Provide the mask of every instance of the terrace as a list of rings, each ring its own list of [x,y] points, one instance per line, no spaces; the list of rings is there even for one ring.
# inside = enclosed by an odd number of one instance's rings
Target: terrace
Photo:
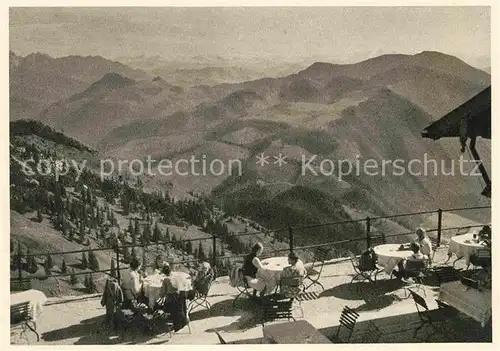
[[[190,333],[187,326],[170,337],[166,334],[152,337],[138,331],[134,331],[123,333],[111,331],[103,328],[105,310],[100,304],[100,295],[91,295],[68,298],[49,298],[37,322],[41,340],[36,344],[46,345],[125,344],[218,344],[217,330],[228,343],[262,343],[263,331],[259,314],[259,309],[244,297],[238,300],[234,308],[232,304],[237,293],[236,289],[229,285],[229,277],[218,277],[210,291],[208,299],[212,306],[210,313],[206,310],[196,310],[190,314]],[[326,290],[314,290],[302,304],[305,319],[328,338],[332,339],[336,331],[342,309],[346,305],[356,310],[360,315],[351,342],[360,342],[367,325],[367,321],[371,320],[382,331],[381,343],[393,343],[424,342],[430,330],[424,327],[414,338],[414,330],[419,326],[419,319],[414,301],[410,298],[405,298],[404,284],[381,273],[376,283],[364,282],[350,282],[355,273],[349,260],[337,259],[326,262],[321,281]],[[456,331],[456,335],[433,335],[428,341],[435,342],[491,342],[491,325],[483,328],[479,323],[459,313],[457,317],[447,323],[450,329]],[[430,309],[436,309],[439,287],[429,280],[426,284],[426,300]],[[11,344],[36,343],[36,337],[31,333],[22,336],[15,331],[11,333]],[[435,262],[442,263],[447,259],[447,247],[441,247],[436,251]],[[294,312],[294,316],[300,321],[300,313]],[[273,321],[265,324],[281,323],[284,321]],[[457,266],[464,265],[459,260]]]

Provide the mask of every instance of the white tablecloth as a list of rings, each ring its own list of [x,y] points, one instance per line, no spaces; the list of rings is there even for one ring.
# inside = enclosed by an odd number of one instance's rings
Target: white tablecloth
[[[287,257],[273,257],[262,260],[261,262],[265,267],[265,269],[259,269],[256,275],[257,279],[262,279],[266,285],[266,293],[272,293],[275,291],[276,287],[280,280],[281,274],[284,267],[290,266]]]
[[[145,295],[149,300],[149,307],[153,308],[156,301],[161,295],[162,289],[162,282],[165,277],[159,274],[155,274],[145,278],[143,285]],[[192,290],[191,278],[188,273],[180,272],[171,272],[170,276],[172,284],[179,291],[188,291]]]
[[[473,241],[473,233],[466,233],[468,234],[459,235],[452,237],[449,244],[449,248],[448,253],[449,255],[454,254],[459,258],[464,258],[466,264],[468,265],[470,261],[470,256],[474,254],[478,249],[485,248],[485,245],[481,244],[476,241]]]
[[[36,290],[32,289],[25,291],[11,294],[10,299],[11,297],[11,306],[17,304],[25,302],[30,302],[30,307],[33,313],[33,321],[36,321],[36,319],[42,312],[43,306],[47,300],[47,299],[43,292]]]
[[[453,281],[455,282],[442,283],[440,290],[439,299],[463,313],[478,321],[484,327],[491,317],[492,311],[492,307],[491,290],[486,289],[481,291],[466,286],[459,281]]]
[[[385,244],[374,247],[374,250],[377,255],[378,260],[378,264],[383,267],[386,273],[390,274],[397,265],[401,260],[405,259],[414,253],[410,250],[399,250],[400,244]]]

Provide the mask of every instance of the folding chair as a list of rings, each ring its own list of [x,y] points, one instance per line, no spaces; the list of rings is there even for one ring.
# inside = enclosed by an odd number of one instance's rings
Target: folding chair
[[[476,267],[489,268],[491,267],[491,251],[485,248],[480,248],[482,249],[477,249],[475,253],[470,257],[470,262],[466,269],[468,269],[471,264]]]
[[[425,285],[423,283],[423,279],[425,276],[424,272],[427,270],[427,262],[422,260],[412,260],[408,259],[410,260],[406,260],[405,268],[406,278],[412,278],[414,282],[411,286],[418,290],[422,290],[425,297],[426,295]],[[408,298],[411,296],[406,292],[410,289],[405,285],[405,297]]]
[[[244,275],[243,274],[241,267],[239,267],[237,272],[238,276],[238,281],[242,284],[238,284],[236,287],[239,292],[239,293],[233,301],[233,308],[235,305],[237,300],[240,296],[244,295],[250,298],[254,296],[253,292],[251,293],[250,291],[256,291],[250,287]]]
[[[290,298],[284,298],[278,295],[274,294],[262,298],[262,323],[263,328],[265,323],[279,319],[295,320],[292,314],[292,306],[293,300]]]
[[[456,281],[460,279],[460,274],[459,274],[461,270],[458,270],[451,266],[444,266],[440,267],[436,267],[432,270],[436,276],[438,284],[440,285],[447,282]]]
[[[33,310],[30,305],[29,301],[17,304],[10,306],[10,324],[11,328],[22,327],[21,335],[25,333],[27,329],[31,330],[35,334],[37,338],[37,342],[40,341],[40,337],[36,329],[36,323],[33,319]]]
[[[204,278],[201,282],[195,283],[195,297],[189,304],[187,313],[189,314],[198,307],[206,308],[210,313],[211,305],[207,300],[208,295],[209,291],[214,279],[214,273],[212,269]]]
[[[427,336],[426,341],[428,341],[433,334],[439,333],[446,337],[449,333],[445,331],[441,326],[436,325],[450,319],[450,315],[443,313],[440,309],[433,311],[435,313],[431,313],[426,302],[424,298],[412,290],[408,289],[415,303],[418,315],[421,323],[415,330],[413,336],[414,340],[418,332],[418,331],[427,325],[431,327],[433,331]]]
[[[362,340],[363,343],[377,343],[379,340],[381,336],[381,332],[379,328],[371,321],[368,321],[368,329]]]
[[[350,252],[349,253],[351,263],[356,274],[352,279],[351,282],[352,284],[358,277],[362,277],[362,282],[366,280],[370,281],[371,282],[376,282],[376,278],[378,274],[384,271],[383,267],[379,269],[379,268],[375,265],[369,269],[367,269],[363,267],[361,267],[359,260],[355,255],[354,253]],[[372,278],[373,275],[373,280]]]
[[[323,285],[319,282],[323,269],[325,261],[327,260],[329,248],[318,247],[315,252],[313,260],[314,260],[310,268],[307,269],[307,273],[303,280],[308,280],[311,282],[306,286],[304,288],[304,292],[312,286],[318,285],[324,290]]]
[[[335,337],[336,341],[342,342],[339,337],[342,327],[346,329],[348,333],[347,337],[345,341],[347,344],[351,338],[359,315],[356,311],[352,309],[347,306],[345,306],[343,310],[339,320],[340,324],[337,329]]]
[[[300,277],[284,277],[280,279],[279,285],[279,289],[280,293],[275,295],[287,299],[287,298],[292,300],[292,311],[293,309],[293,303],[298,301],[298,308],[301,312],[301,319],[305,315],[301,303],[301,298],[304,294],[303,283],[304,278],[299,276]]]

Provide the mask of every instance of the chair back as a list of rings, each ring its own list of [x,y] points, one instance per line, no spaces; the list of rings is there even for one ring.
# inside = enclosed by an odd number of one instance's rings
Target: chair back
[[[460,279],[458,272],[454,267],[450,266],[446,266],[442,267],[439,267],[434,270],[435,273],[439,284],[440,285],[447,282],[456,281]]]
[[[314,260],[317,263],[323,263],[327,260],[329,251],[329,247],[319,247],[315,249]]]
[[[31,320],[32,318],[32,310],[30,306],[30,302],[29,301],[25,302],[24,302],[13,305],[10,308],[10,318],[11,324],[16,324],[25,321]]]
[[[303,277],[299,276],[295,277],[282,277],[279,284],[280,286],[280,291],[285,297],[290,298],[295,298],[300,295],[300,294],[303,290]]]
[[[359,313],[352,309],[347,306],[345,306],[343,310],[339,320],[340,324],[337,330],[337,337],[338,337],[341,327],[343,327],[348,330],[348,334],[347,341],[349,341],[355,328],[356,322],[359,316]]]
[[[406,259],[406,264],[405,269],[410,272],[422,272],[426,270],[427,266],[427,261],[423,260],[416,260],[408,259],[407,261]]]
[[[366,343],[377,343],[379,340],[381,336],[381,332],[379,328],[371,321],[368,321],[368,329],[366,333],[363,338],[363,342]]]

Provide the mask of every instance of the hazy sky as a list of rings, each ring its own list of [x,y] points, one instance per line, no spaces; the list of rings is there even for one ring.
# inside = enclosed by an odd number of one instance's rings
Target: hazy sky
[[[416,53],[426,50],[434,50],[458,56],[471,64],[481,67],[489,66],[490,48],[490,9],[486,7],[401,7],[251,8],[166,8],[10,8],[10,49],[22,55],[40,51],[54,56],[77,55],[101,55],[108,58],[114,58],[122,56],[159,55],[169,58],[178,58],[200,55],[281,57],[295,59],[311,56],[324,56],[341,61],[353,61],[386,53]]]

